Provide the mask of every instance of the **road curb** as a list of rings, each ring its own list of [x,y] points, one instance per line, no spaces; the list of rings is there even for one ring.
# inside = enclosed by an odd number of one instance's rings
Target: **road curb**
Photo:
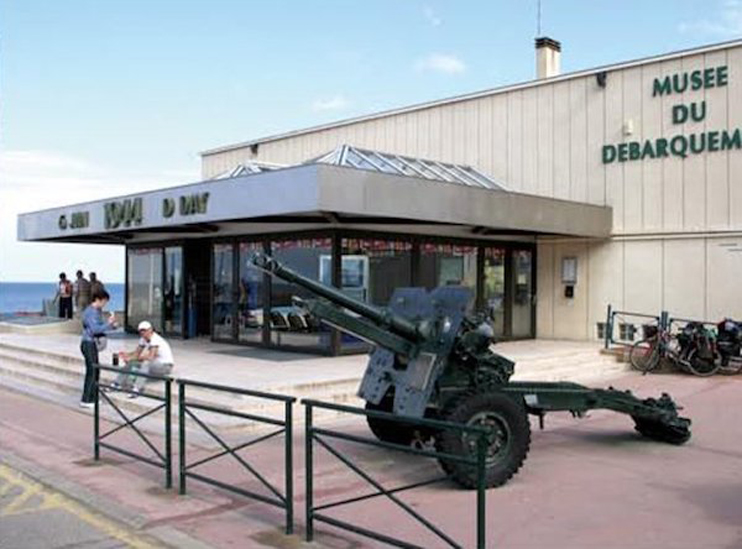
[[[122,524],[138,532],[149,536],[166,545],[174,548],[191,549],[213,549],[210,545],[200,541],[179,530],[170,526],[159,526],[149,529],[145,529],[148,519],[119,504],[112,502],[106,497],[96,493],[53,472],[36,463],[20,457],[6,450],[0,450],[0,461],[8,466],[21,472],[40,484],[63,494],[67,497],[91,508],[108,519]]]

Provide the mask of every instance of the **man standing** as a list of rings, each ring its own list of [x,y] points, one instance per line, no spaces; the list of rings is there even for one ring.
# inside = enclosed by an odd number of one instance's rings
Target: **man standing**
[[[90,285],[90,289],[91,295],[95,294],[105,290],[105,286],[101,281],[97,279],[97,276],[95,272],[90,272],[89,275]]]
[[[66,275],[63,271],[59,276],[58,290],[55,298],[58,299],[58,316],[62,318],[72,319],[72,303],[73,287],[71,282],[67,279]]]
[[[119,357],[126,365],[125,371],[120,375],[115,384],[127,390],[133,384],[129,398],[136,398],[143,388],[147,381],[147,377],[137,376],[130,376],[126,373],[138,370],[145,374],[157,376],[168,376],[172,372],[174,360],[170,345],[164,338],[155,332],[151,323],[145,320],[139,323],[138,328],[140,339],[137,347],[132,353],[120,352]],[[132,382],[129,378],[135,378]]]
[[[91,292],[91,286],[89,281],[85,278],[82,271],[78,270],[76,274],[76,280],[73,286],[73,293],[77,314],[81,316],[83,312],[90,302]]]
[[[96,381],[98,377],[98,371],[94,368],[98,363],[98,350],[96,342],[96,338],[104,336],[106,332],[115,328],[114,315],[110,316],[107,322],[102,319],[102,310],[108,302],[110,298],[109,294],[105,290],[92,294],[92,303],[82,313],[82,338],[80,347],[84,358],[86,367],[82,398],[80,403],[81,407],[92,408],[97,397],[97,390]]]

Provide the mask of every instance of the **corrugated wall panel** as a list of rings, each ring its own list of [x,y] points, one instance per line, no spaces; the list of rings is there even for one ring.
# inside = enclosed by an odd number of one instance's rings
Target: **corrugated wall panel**
[[[644,93],[641,66],[623,71],[623,124],[634,130],[630,133],[624,130],[623,138],[628,141],[641,141],[644,137],[642,129],[642,100]],[[643,193],[642,161],[629,161],[624,163],[623,211],[624,215],[624,231],[629,232],[640,232],[642,227]]]
[[[536,193],[545,196],[553,196],[554,190],[554,94],[554,86],[543,86],[537,88],[537,110],[538,114],[537,125],[538,152],[537,156]]]
[[[534,88],[523,90],[522,155],[522,185],[520,190],[527,193],[538,194],[538,124],[539,120],[538,105],[538,90]]]
[[[730,225],[729,210],[729,180],[728,169],[730,152],[725,151],[706,153],[706,228],[710,230],[726,229]],[[706,110],[706,131],[717,131],[731,127],[728,123],[728,98],[729,86],[709,88],[705,92]],[[705,55],[705,66],[713,68],[728,65],[727,53],[723,51]],[[732,82],[742,78],[742,74],[733,74]],[[742,99],[742,95],[737,95],[737,102]]]
[[[663,167],[663,231],[681,231],[683,227],[683,160],[673,156],[661,160]],[[671,95],[666,95],[661,98],[662,112],[662,136],[666,137],[678,132],[672,121],[671,114],[672,107],[679,99]],[[661,73],[662,77],[671,75],[682,71],[682,63],[680,59],[677,59],[661,63],[662,69]]]
[[[523,160],[523,147],[524,121],[523,114],[524,110],[523,91],[516,91],[507,94],[508,102],[508,164],[507,181],[512,190],[521,191],[525,190],[523,182],[524,177]],[[742,210],[740,214],[742,217]]]
[[[553,151],[553,196],[564,199],[570,199],[572,179],[570,171],[571,151],[571,120],[570,81],[557,83],[553,88],[553,137],[551,146]]]
[[[606,96],[605,89],[598,87],[593,78],[589,78],[586,83],[587,139],[587,157],[588,201],[595,204],[606,205],[606,168],[602,161],[601,154],[602,146],[608,142],[606,135],[606,113]]]
[[[683,229],[688,230],[702,230],[706,228],[706,155],[699,155],[689,154],[683,161]],[[682,133],[688,136],[693,133],[703,133],[706,127],[705,121],[699,122],[689,121],[682,125],[675,124],[670,134]],[[675,97],[675,104],[682,102],[685,106],[693,102],[700,102],[704,100],[705,93],[703,89],[694,91],[689,90],[679,96]],[[703,56],[694,56],[683,59],[682,66],[683,73],[697,70],[703,70],[705,66]]]
[[[615,144],[624,141],[623,128],[623,71],[616,71],[608,74],[608,81],[605,93],[606,98],[605,123],[605,143]],[[620,232],[624,230],[623,183],[623,163],[613,162],[606,166],[606,204],[613,207],[613,230]]]
[[[570,82],[569,91],[570,132],[569,141],[569,177],[570,189],[568,199],[579,201],[588,201],[588,135],[586,85],[589,81],[595,87],[594,81],[586,79],[577,79]],[[600,151],[598,147],[591,147],[590,153],[599,157]]]
[[[646,231],[658,232],[662,230],[663,224],[663,206],[662,202],[663,184],[663,169],[662,160],[649,158],[640,162],[642,171],[642,229]],[[642,139],[648,139],[653,140],[662,136],[663,118],[667,114],[663,111],[661,98],[652,97],[651,92],[654,79],[657,75],[657,64],[650,67],[645,66],[642,70],[642,106],[641,129]]]
[[[728,63],[731,79],[727,105],[728,113],[728,126],[729,130],[742,129],[742,91],[742,47],[728,51]],[[729,206],[729,215],[731,228],[742,230],[742,151],[734,151],[729,157],[729,196],[728,200]]]
[[[508,97],[503,95],[491,97],[491,117],[483,120],[491,120],[490,124],[491,129],[488,135],[488,139],[484,145],[490,153],[489,169],[488,173],[504,181],[508,182],[509,142],[509,126],[510,122],[509,118]]]

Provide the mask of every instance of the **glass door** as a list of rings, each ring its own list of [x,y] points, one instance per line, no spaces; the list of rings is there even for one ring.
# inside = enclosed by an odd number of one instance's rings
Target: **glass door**
[[[234,275],[234,246],[230,244],[214,244],[213,249],[213,271],[212,294],[212,338],[219,340],[232,340],[236,339],[235,320],[235,302],[233,289]]]
[[[483,274],[483,302],[486,315],[490,320],[496,337],[501,338],[506,335],[505,325],[506,321],[505,309],[506,305],[505,278],[506,252],[505,248],[494,248],[486,247],[484,251]]]
[[[512,290],[512,328],[511,337],[516,338],[527,338],[534,337],[533,328],[534,311],[533,290],[533,252],[529,250],[512,250],[512,276],[510,281]]]
[[[127,328],[135,332],[140,321],[148,320],[159,332],[162,328],[162,269],[163,263],[162,248],[128,248],[127,253]]]
[[[256,252],[263,252],[263,242],[240,242],[239,247],[239,280],[237,313],[238,327],[238,340],[242,342],[261,343],[263,339],[264,313],[264,291],[265,275],[250,263],[250,259]]]
[[[184,306],[183,261],[183,250],[181,246],[165,247],[165,266],[163,315],[164,317],[164,330],[167,334],[179,336],[183,335]]]

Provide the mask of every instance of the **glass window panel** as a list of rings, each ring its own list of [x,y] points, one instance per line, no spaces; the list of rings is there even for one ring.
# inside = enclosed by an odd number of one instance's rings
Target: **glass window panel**
[[[250,263],[250,259],[255,253],[263,251],[263,244],[259,242],[240,242],[239,247],[239,267],[240,273],[238,302],[237,306],[238,336],[238,341],[258,343],[262,342],[262,331],[264,323],[264,275]]]
[[[517,250],[513,252],[513,300],[512,323],[512,337],[532,337],[532,316],[533,312],[532,291],[532,252],[527,250]]]
[[[422,243],[420,247],[421,257],[420,279],[421,285],[429,290],[440,286],[453,285],[463,286],[471,288],[473,297],[476,291],[477,261],[477,246],[468,246],[449,244]],[[474,296],[468,308],[473,308],[475,301]]]
[[[398,240],[342,238],[342,290],[354,298],[380,306],[387,306],[396,287],[411,287],[411,257],[412,243]],[[369,345],[349,334],[341,333],[341,344],[343,349],[364,348]]]
[[[329,350],[331,345],[331,329],[292,304],[292,297],[297,296],[306,299],[315,299],[315,295],[299,286],[286,282],[274,276],[271,282],[271,299],[269,315],[271,343],[279,346],[313,348]],[[271,247],[273,257],[300,274],[314,280],[327,282],[332,280],[332,238],[313,238],[297,240],[273,241]]]
[[[496,336],[504,336],[505,309],[505,259],[506,253],[505,249],[499,248],[484,248],[484,267],[483,296],[485,311],[492,324]]]
[[[128,271],[127,290],[128,297],[127,320],[129,329],[136,330],[137,325],[144,320],[148,320],[158,331],[162,329],[162,248],[139,248],[127,250],[127,267]]]
[[[183,319],[183,254],[182,247],[169,247],[165,249],[165,282],[164,305],[164,328],[165,332],[177,335],[182,335]]]
[[[234,335],[233,325],[234,321],[233,278],[233,244],[214,244],[213,249],[213,264],[214,268],[213,287],[213,338],[218,339],[233,339]]]

